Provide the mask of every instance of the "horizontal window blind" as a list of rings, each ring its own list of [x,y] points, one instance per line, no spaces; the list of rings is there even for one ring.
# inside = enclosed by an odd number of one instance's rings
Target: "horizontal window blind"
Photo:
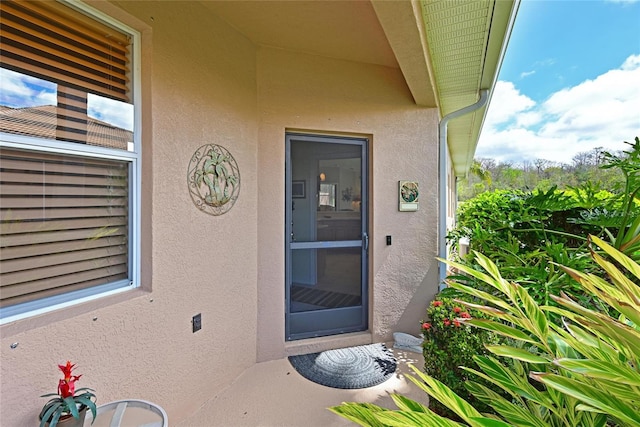
[[[26,151],[2,148],[0,152],[0,308],[85,288],[127,279],[129,275],[128,225],[129,221],[129,163],[106,159],[80,158],[58,154]]]
[[[131,37],[126,34],[56,1],[1,0],[0,5],[0,66],[14,72],[56,84],[55,105],[34,106],[28,103],[22,108],[5,108],[0,111],[0,131],[85,144],[106,146],[126,150],[133,141],[133,133],[89,116],[89,94],[131,105],[130,56]],[[112,110],[111,115],[122,116],[127,109],[122,106],[119,111]]]
[[[121,32],[92,19],[77,11],[54,1],[29,1],[1,0],[0,5],[1,26],[0,49],[0,61],[3,67],[70,87],[79,89],[121,101],[130,102],[129,73],[129,37]]]

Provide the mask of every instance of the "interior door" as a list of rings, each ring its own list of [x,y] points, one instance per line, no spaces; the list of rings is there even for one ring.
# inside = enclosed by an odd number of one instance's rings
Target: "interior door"
[[[286,339],[291,340],[365,330],[367,326],[368,297],[367,286],[368,241],[367,224],[367,147],[367,139],[287,134],[286,139],[287,160],[286,166],[286,314]]]

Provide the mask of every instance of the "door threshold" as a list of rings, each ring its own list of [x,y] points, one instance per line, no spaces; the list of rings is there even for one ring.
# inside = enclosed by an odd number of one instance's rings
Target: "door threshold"
[[[313,353],[334,349],[355,346],[371,344],[373,341],[372,333],[366,332],[358,332],[304,339],[285,342],[285,356],[290,356]]]

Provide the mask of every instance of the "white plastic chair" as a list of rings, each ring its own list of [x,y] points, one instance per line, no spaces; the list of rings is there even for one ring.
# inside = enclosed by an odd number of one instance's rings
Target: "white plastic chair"
[[[91,424],[93,418],[91,412],[88,410],[84,426],[99,427],[168,427],[168,417],[163,408],[153,403],[147,401],[135,399],[125,399],[111,402],[98,406],[95,424]]]

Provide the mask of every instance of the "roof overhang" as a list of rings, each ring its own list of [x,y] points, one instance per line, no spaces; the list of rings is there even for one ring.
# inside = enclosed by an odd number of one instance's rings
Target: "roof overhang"
[[[373,5],[417,105],[431,106],[434,102],[438,106],[441,118],[475,103],[479,98],[480,90],[488,90],[490,98],[494,88],[520,0],[459,0],[451,1],[425,0],[400,2],[390,2],[383,0],[373,0]],[[486,106],[450,121],[448,125],[447,142],[455,175],[465,175],[471,165],[486,112]]]
[[[435,76],[439,93],[441,112],[443,116],[476,102],[481,90],[489,90],[489,101],[484,107],[449,122],[447,134],[447,141],[454,170],[457,176],[466,175],[472,163],[480,133],[498,76],[519,3],[511,0],[469,1],[467,7],[455,9],[448,6],[445,12],[455,24],[445,28],[430,42]],[[439,5],[433,0],[422,0],[426,19],[435,20],[436,14],[431,10]]]
[[[333,58],[399,68],[417,105],[438,109],[441,117],[477,102],[481,90],[493,90],[513,23],[519,0],[397,0],[353,0],[335,1],[319,0],[297,1],[204,1],[200,3],[227,22],[255,44]],[[486,110],[481,109],[450,121],[447,136],[448,147],[456,175],[465,175],[472,161]]]

